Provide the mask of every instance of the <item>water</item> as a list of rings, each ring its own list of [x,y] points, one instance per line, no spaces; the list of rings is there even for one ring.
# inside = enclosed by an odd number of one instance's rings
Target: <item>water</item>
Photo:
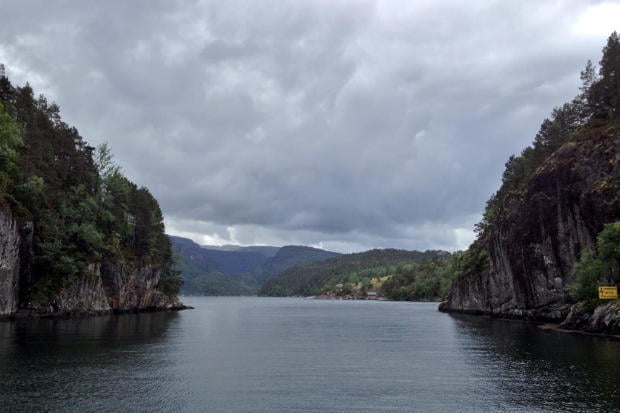
[[[78,319],[0,323],[0,411],[19,412],[353,412],[595,412],[620,411],[620,341],[541,330],[529,323],[443,314],[436,311],[436,304],[360,301],[328,301],[281,298],[185,298],[197,309],[178,313],[152,313]]]

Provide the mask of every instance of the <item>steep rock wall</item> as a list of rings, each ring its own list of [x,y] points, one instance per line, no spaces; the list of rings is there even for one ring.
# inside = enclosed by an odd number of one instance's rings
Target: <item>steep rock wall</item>
[[[157,267],[146,265],[124,265],[119,263],[112,257],[107,257],[103,262],[101,269],[101,278],[109,305],[113,310],[122,312],[151,309],[170,309],[180,307],[181,303],[176,297],[172,298],[167,296],[156,289],[161,275],[160,271]]]
[[[0,319],[15,317],[68,315],[77,314],[97,314],[134,311],[182,309],[184,305],[175,297],[170,297],[157,289],[161,273],[157,266],[141,264],[121,264],[112,256],[105,256],[101,264],[91,264],[85,273],[68,283],[56,293],[51,295],[46,303],[34,306],[26,298],[30,285],[33,256],[32,245],[32,223],[20,224],[15,218],[8,204],[0,204]]]
[[[51,304],[48,308],[39,309],[40,312],[69,314],[70,313],[104,313],[112,311],[106,298],[100,273],[100,265],[90,265],[87,272],[64,288],[50,300]]]
[[[102,264],[90,265],[87,273],[67,285],[51,298],[48,305],[30,309],[32,314],[42,316],[82,314],[101,314],[113,312],[130,312],[150,310],[168,310],[185,308],[176,297],[170,297],[157,290],[160,274],[159,268],[153,266],[133,264],[119,264],[114,257],[108,256],[103,259]]]
[[[446,301],[440,305],[440,310],[489,314],[506,317],[564,320],[572,305],[564,288],[575,280],[573,268],[584,247],[592,247],[604,224],[620,219],[620,136],[599,131],[566,144],[553,154],[532,176],[524,193],[510,195],[506,200],[496,225],[492,228],[487,243],[491,263],[487,272],[463,274],[456,280]]]
[[[5,317],[14,313],[18,309],[19,295],[20,255],[21,238],[19,225],[14,218],[8,205],[4,204],[0,206],[0,317]]]

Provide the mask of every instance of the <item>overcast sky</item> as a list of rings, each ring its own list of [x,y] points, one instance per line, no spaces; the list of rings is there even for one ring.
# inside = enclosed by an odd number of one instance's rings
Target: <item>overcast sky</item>
[[[126,175],[138,184],[147,186],[160,202],[169,233],[189,237],[202,244],[305,244],[345,252],[381,247],[454,250],[468,247],[487,199],[498,187],[506,159],[531,142],[543,119],[556,107],[578,94],[579,73],[589,58],[598,63],[607,36],[619,26],[620,2],[554,1],[303,1],[299,0],[143,1],[4,1],[0,7],[0,59],[14,85],[30,82],[34,89],[60,105],[63,119],[78,128],[82,136],[94,146],[107,141]]]

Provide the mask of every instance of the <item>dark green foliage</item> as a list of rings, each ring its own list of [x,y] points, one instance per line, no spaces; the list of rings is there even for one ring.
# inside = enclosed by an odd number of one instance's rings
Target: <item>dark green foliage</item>
[[[575,283],[570,286],[568,290],[573,297],[582,303],[584,309],[591,311],[599,304],[602,303],[598,299],[598,285],[616,285],[620,286],[620,221],[617,222],[606,224],[597,237],[597,253],[588,250],[584,251],[580,260],[575,266],[575,272],[577,276]]]
[[[230,296],[245,295],[249,295],[255,293],[256,289],[225,273],[220,270],[219,263],[214,260],[210,252],[213,251],[202,247],[191,240],[179,237],[171,236],[169,238],[178,257],[178,268],[183,279],[183,285],[182,289],[184,294],[193,295],[226,295]]]
[[[598,118],[610,119],[620,115],[620,38],[615,30],[609,37],[606,45],[603,50],[603,56],[600,62],[599,77],[592,84],[588,92],[588,102],[593,112],[592,116]]]
[[[9,190],[9,187],[13,185],[17,179],[18,175],[18,167],[16,163],[18,158],[18,151],[22,143],[17,126],[6,111],[3,104],[0,102],[0,194],[5,193]]]
[[[32,220],[34,225],[33,289],[25,294],[25,299],[34,303],[44,303],[49,295],[76,278],[89,275],[89,266],[101,262],[104,250],[114,253],[123,261],[159,266],[163,274],[160,284],[167,294],[173,295],[178,291],[179,277],[172,269],[172,259],[170,243],[163,230],[163,218],[157,202],[146,188],[139,188],[122,175],[119,168],[113,164],[109,150],[104,145],[98,153],[82,139],[77,130],[63,122],[57,104],[48,102],[44,96],[35,97],[30,86],[13,88],[0,66],[0,192],[13,202],[14,212],[23,220]]]
[[[267,281],[260,290],[260,295],[277,296],[307,296],[319,294],[327,287],[341,282],[345,283],[344,288],[351,288],[354,283],[361,282],[362,278],[376,277],[385,275],[389,268],[394,265],[418,262],[448,253],[437,251],[428,251],[424,252],[389,249],[376,249],[367,252],[352,254],[346,254],[326,260],[297,266],[289,269]]]
[[[613,223],[606,224],[603,230],[597,237],[597,248],[598,252],[597,257],[600,261],[603,267],[603,279],[610,283],[620,283],[620,220]]]
[[[162,266],[162,271],[157,287],[157,289],[165,294],[170,297],[176,297],[179,293],[181,286],[183,282],[180,271],[176,269],[176,266],[167,263]]]
[[[421,262],[380,268],[378,274],[390,276],[381,286],[380,293],[390,300],[436,301],[440,301],[444,299],[449,291],[451,285],[459,270],[458,265],[462,251],[449,256],[434,257]],[[365,279],[361,279],[363,285]]]
[[[183,288],[184,293],[190,295],[219,296],[239,296],[256,294],[256,288],[249,286],[238,280],[231,278],[230,275],[216,271],[197,273],[190,267],[182,267],[184,283]]]
[[[260,268],[267,262],[268,258],[262,253],[243,250],[228,251],[205,248],[204,247],[202,253],[210,260],[217,264],[218,269],[222,272],[230,275],[234,277],[238,277],[245,273],[257,268]]]
[[[209,295],[247,295],[256,294],[260,286],[264,281],[285,270],[298,264],[316,261],[333,257],[340,254],[304,246],[286,246],[281,248],[264,246],[244,247],[202,247],[188,239],[174,236],[170,236],[175,251],[179,255],[181,264],[180,268],[184,281],[183,290],[184,294]]]
[[[620,39],[615,31],[609,38],[603,52],[598,75],[593,64],[589,60],[581,76],[582,84],[581,93],[571,102],[553,109],[550,119],[544,120],[531,146],[524,149],[519,156],[512,155],[506,163],[501,188],[488,200],[481,222],[476,225],[475,229],[481,242],[485,242],[488,230],[495,225],[505,205],[511,197],[521,197],[526,186],[532,176],[556,150],[573,138],[575,134],[591,122],[617,118],[620,113]]]
[[[298,265],[320,261],[339,256],[339,253],[324,250],[305,246],[284,246],[278,250],[275,256],[267,259],[262,265],[242,274],[240,278],[249,285],[259,286],[272,277]]]
[[[339,296],[356,295],[363,297],[371,288],[386,298],[393,300],[439,301],[444,299],[449,291],[453,281],[463,269],[463,265],[465,253],[458,252],[453,254],[441,253],[434,255],[429,255],[424,259],[413,262],[406,262],[358,270],[348,274],[333,277],[326,282],[320,290],[308,295],[322,294]]]
[[[540,177],[558,167],[557,173],[571,174],[570,170],[562,169],[558,160],[561,153],[579,153],[576,148],[585,147],[584,142],[588,142],[592,149],[600,149],[608,152],[614,150],[613,144],[603,150],[603,142],[596,144],[594,140],[617,132],[620,122],[620,39],[615,31],[608,39],[598,70],[589,60],[581,74],[581,93],[570,102],[554,109],[550,118],[543,121],[532,145],[526,148],[517,156],[511,156],[507,161],[500,188],[488,201],[481,221],[475,227],[477,238],[461,258],[460,271],[464,280],[478,278],[489,271],[489,251],[495,249],[492,240],[497,241],[497,234],[510,234],[513,238],[529,236],[522,231],[532,225],[514,226],[509,217],[515,217],[515,207],[519,207],[527,197],[534,177]],[[599,238],[598,255],[585,250],[581,260],[574,268],[578,275],[576,283],[569,288],[571,295],[590,308],[598,302],[596,285],[602,281],[618,282],[618,260],[601,251],[613,251],[619,244],[618,239],[609,235],[612,230],[605,227],[605,235]],[[610,177],[602,177],[594,189],[597,196],[613,189],[609,181]],[[617,195],[606,194],[599,202],[617,202]],[[552,192],[548,188],[538,193]],[[546,203],[544,199],[538,199],[541,205]],[[612,215],[605,220],[617,219]],[[560,181],[553,185],[562,185]],[[558,193],[563,189],[558,187]]]

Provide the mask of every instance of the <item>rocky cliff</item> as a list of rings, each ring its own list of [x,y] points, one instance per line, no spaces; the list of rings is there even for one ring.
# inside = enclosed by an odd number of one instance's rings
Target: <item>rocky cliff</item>
[[[0,319],[18,317],[102,314],[113,312],[125,312],[151,310],[172,310],[185,308],[176,296],[168,296],[157,289],[161,273],[157,266],[119,263],[114,256],[104,257],[101,264],[93,264],[88,267],[88,271],[65,285],[58,291],[50,296],[44,303],[31,303],[24,292],[29,286],[30,270],[32,262],[32,225],[28,223],[22,224],[14,218],[10,207],[5,203],[0,206]]]
[[[592,248],[604,224],[620,219],[620,135],[614,128],[590,130],[560,147],[532,175],[523,192],[513,193],[506,197],[501,213],[485,239],[489,257],[488,266],[481,272],[469,271],[458,278],[445,302],[441,304],[440,310],[485,314],[505,317],[528,318],[561,321],[570,313],[573,302],[566,292],[566,286],[575,281],[574,266],[584,248]],[[598,326],[598,331],[605,331],[604,327]],[[578,311],[573,309],[573,319]]]
[[[17,222],[14,218],[8,205],[0,205],[0,317],[14,314],[18,307],[19,295],[20,255],[20,249],[21,239],[19,226]]]
[[[181,306],[176,297],[182,281],[175,267],[170,241],[165,233],[164,218],[158,202],[146,187],[136,185],[122,174],[106,144],[94,149],[81,137],[76,129],[62,121],[57,104],[50,104],[42,94],[37,98],[29,85],[14,88],[0,64],[0,317],[66,314],[177,308]]]

